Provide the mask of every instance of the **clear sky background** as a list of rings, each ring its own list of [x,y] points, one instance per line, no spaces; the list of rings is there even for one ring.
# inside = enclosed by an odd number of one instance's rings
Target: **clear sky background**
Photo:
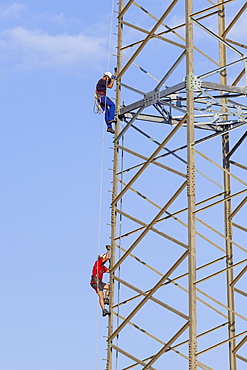
[[[108,58],[109,40],[111,20],[111,1],[97,2],[81,0],[20,1],[2,0],[0,6],[0,118],[1,126],[0,169],[1,176],[0,187],[1,194],[0,229],[0,370],[93,370],[105,355],[106,320],[101,317],[96,296],[89,285],[91,269],[99,249],[103,253],[105,244],[110,242],[110,211],[112,170],[112,136],[106,133],[103,116],[93,115],[93,103],[95,84],[105,70],[113,71],[116,64],[115,57]],[[115,39],[113,35],[111,53],[114,53]]]
[[[105,132],[103,116],[93,115],[94,86],[108,66],[108,55],[111,3],[105,1],[104,8],[97,2],[72,0],[32,1],[27,0],[16,2],[7,0],[0,3],[0,97],[1,145],[0,154],[1,190],[0,313],[0,370],[75,370],[96,368],[96,310],[98,303],[89,283],[92,266],[98,252],[98,242],[102,139]],[[107,169],[111,167],[112,152],[108,149],[113,138],[109,134],[104,137],[104,162],[102,228],[101,234],[103,246],[109,242],[110,230],[109,226],[110,212],[109,207],[112,172]],[[99,329],[102,353],[100,359],[105,356],[105,320]],[[110,66],[112,70],[115,65],[114,59]]]

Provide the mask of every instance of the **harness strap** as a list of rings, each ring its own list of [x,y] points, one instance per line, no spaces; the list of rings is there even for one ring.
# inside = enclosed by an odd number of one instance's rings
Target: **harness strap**
[[[99,283],[103,282],[102,281],[100,278],[99,280],[97,276],[91,276],[91,280],[90,284]]]
[[[100,92],[96,90],[95,92],[99,97],[100,95],[105,96],[106,95],[106,91],[102,91]]]

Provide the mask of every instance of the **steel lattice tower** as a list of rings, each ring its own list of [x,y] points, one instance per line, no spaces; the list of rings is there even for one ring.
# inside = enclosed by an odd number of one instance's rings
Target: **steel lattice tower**
[[[247,2],[240,0],[207,0],[127,1],[119,0],[117,14],[117,69],[116,100],[118,120],[114,142],[113,182],[111,212],[111,236],[112,248],[110,284],[111,288],[110,304],[111,312],[108,323],[107,354],[106,369],[164,369],[243,370],[247,361],[247,305],[246,301],[247,253],[246,241],[247,224],[247,158],[246,153],[247,95],[247,60],[245,54],[247,47],[240,29],[246,16]]]

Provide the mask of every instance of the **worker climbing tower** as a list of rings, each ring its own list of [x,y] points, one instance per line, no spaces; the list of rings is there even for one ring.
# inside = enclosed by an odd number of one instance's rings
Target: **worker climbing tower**
[[[247,157],[246,153],[247,95],[247,51],[246,37],[247,5],[245,0],[139,0],[118,1],[117,7],[117,74],[116,89],[117,121],[114,142],[113,182],[111,212],[111,236],[112,252],[110,285],[111,289],[110,304],[111,315],[108,322],[107,353],[106,370],[138,369],[245,370],[247,361],[247,248],[246,243],[247,221]]]

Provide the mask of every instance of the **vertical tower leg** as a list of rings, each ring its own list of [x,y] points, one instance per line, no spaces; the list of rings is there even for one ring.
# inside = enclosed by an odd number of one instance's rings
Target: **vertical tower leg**
[[[226,263],[227,269],[233,265],[233,260],[232,235],[232,222],[229,217],[231,213],[231,201],[229,198],[224,204],[225,231],[226,241],[226,256],[227,254]],[[228,328],[228,332],[229,338],[235,337],[235,325],[234,302],[234,290],[230,283],[233,281],[233,269],[228,269],[226,273],[226,277],[227,281],[226,283],[227,291],[227,297],[229,310],[228,313],[228,322],[229,320]],[[223,166],[227,171],[230,171],[230,165],[229,160],[227,156],[229,152],[229,135],[225,134],[222,138]],[[233,350],[236,344],[236,340],[232,339],[229,343],[229,354],[230,370],[236,370],[236,356]],[[224,178],[225,198],[230,196],[231,192],[230,175],[224,171]]]
[[[192,0],[186,0],[186,37],[187,57],[186,64],[187,86],[187,111],[188,115],[187,130],[187,159],[188,199],[188,235],[189,257],[189,314],[190,320],[189,349],[189,366],[190,370],[197,370],[197,351],[196,328],[196,288],[195,284],[196,280],[196,251],[195,228],[195,212],[194,214],[195,206],[195,161],[193,145],[194,143],[194,92],[192,83],[194,72],[193,47],[193,25],[190,19],[193,7]]]
[[[231,213],[231,201],[229,198],[224,204],[224,219],[225,225],[226,247],[226,255],[227,253],[226,266],[227,268],[233,266],[233,252],[231,240],[232,240],[232,222],[229,217]],[[228,331],[229,339],[235,335],[235,316],[233,312],[234,310],[234,291],[231,283],[233,280],[233,269],[229,269],[226,273],[226,282],[228,306],[230,310],[228,312]],[[230,165],[228,156],[229,150],[229,133],[227,133],[222,136],[222,144],[223,166],[224,169],[230,172]],[[224,33],[225,29],[225,9],[223,5],[219,6],[218,27],[219,36],[221,37]],[[236,357],[233,352],[236,342],[234,338],[233,340],[229,341],[229,364],[230,370],[236,370]],[[231,186],[230,177],[229,173],[224,172],[223,176],[224,180],[225,198],[230,196],[231,192]],[[219,45],[219,53],[220,65],[223,66],[227,64],[226,59],[226,46],[220,42]],[[227,73],[224,69],[220,74],[220,84],[227,84]],[[221,98],[222,103],[227,103],[227,99]],[[221,107],[223,111],[227,111],[224,107]],[[218,4],[222,1],[218,0]],[[227,114],[224,118],[227,119]]]
[[[115,246],[116,230],[116,210],[117,204],[113,202],[111,213],[111,244],[112,248],[111,253],[110,269],[115,263],[115,254],[116,250]],[[114,145],[113,177],[112,200],[116,199],[117,193],[117,189],[118,183],[117,179],[118,165],[118,157],[119,155],[117,145],[118,145],[117,141]],[[117,63],[117,74],[121,69],[121,59],[122,36],[122,18],[118,16],[118,33],[117,56],[118,54]],[[119,82],[117,79],[116,84],[116,118],[117,120],[115,128],[115,135],[117,136],[119,132],[119,120],[118,118],[120,106],[121,91]],[[107,361],[107,370],[112,370],[112,351],[111,342],[108,342]],[[114,275],[110,274],[110,307],[112,307],[114,302],[114,281],[113,276]],[[110,315],[108,321],[108,337],[110,337],[113,331],[113,315]],[[119,0],[119,5],[118,14],[120,14],[123,8],[123,0]]]

